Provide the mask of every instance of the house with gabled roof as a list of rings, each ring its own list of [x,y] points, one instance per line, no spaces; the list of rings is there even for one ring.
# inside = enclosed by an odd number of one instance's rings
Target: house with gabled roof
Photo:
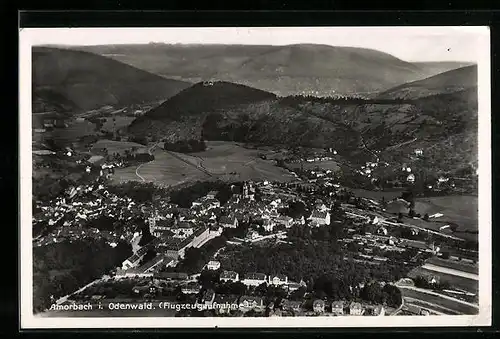
[[[338,315],[344,315],[344,306],[345,306],[343,301],[334,301],[331,306],[332,312],[333,314]]]
[[[349,314],[352,315],[362,315],[364,310],[363,309],[362,305],[358,302],[351,302],[349,306]]]
[[[262,310],[264,309],[264,305],[263,298],[256,296],[252,296],[246,295],[241,297],[239,303],[240,307],[243,311],[256,310]]]
[[[226,282],[229,281],[235,282],[239,281],[239,275],[237,272],[231,271],[223,271],[220,275],[220,281]]]
[[[313,224],[320,225],[329,225],[330,223],[330,213],[327,211],[323,211],[314,210],[309,218]]]

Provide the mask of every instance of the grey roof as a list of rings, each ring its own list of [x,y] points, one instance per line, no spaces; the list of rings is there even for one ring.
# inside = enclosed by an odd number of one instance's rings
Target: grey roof
[[[233,271],[223,271],[220,276],[221,279],[228,279],[235,280],[237,276],[237,273]]]
[[[266,275],[262,273],[252,273],[254,272],[245,274],[245,279],[260,280],[264,280],[266,279]]]
[[[323,212],[317,211],[316,210],[312,213],[311,217],[316,218],[320,218],[325,219],[327,216],[327,212]]]

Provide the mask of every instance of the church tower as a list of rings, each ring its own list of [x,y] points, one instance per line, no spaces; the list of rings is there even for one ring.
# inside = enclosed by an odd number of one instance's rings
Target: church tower
[[[245,182],[243,186],[243,198],[247,198],[249,194],[249,188],[247,182]]]
[[[154,211],[148,219],[149,226],[149,230],[151,234],[154,234],[156,226],[156,217],[154,213]]]

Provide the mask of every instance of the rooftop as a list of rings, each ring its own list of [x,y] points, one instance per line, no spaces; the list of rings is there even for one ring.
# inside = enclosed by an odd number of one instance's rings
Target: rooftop
[[[258,280],[264,280],[266,279],[266,275],[262,273],[249,273],[245,274],[245,279]]]

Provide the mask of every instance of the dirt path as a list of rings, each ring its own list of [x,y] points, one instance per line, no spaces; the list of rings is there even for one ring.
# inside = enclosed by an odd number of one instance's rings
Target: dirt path
[[[138,176],[143,182],[147,181],[139,174],[139,169],[146,163],[142,163],[137,167],[135,172],[136,176]],[[148,149],[148,152],[151,156],[154,149],[160,142],[158,142],[156,143]]]

